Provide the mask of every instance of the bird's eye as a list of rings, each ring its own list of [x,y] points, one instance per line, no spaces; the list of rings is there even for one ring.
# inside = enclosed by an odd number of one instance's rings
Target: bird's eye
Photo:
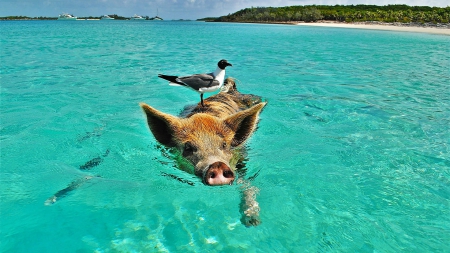
[[[190,142],[186,142],[183,151],[183,156],[188,156],[193,154],[196,150],[196,149]]]

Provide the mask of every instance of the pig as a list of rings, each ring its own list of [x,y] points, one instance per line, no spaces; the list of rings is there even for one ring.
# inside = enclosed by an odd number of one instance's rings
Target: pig
[[[237,89],[233,78],[227,78],[221,92],[204,100],[204,105],[199,104],[185,107],[180,116],[174,116],[159,111],[144,103],[140,104],[146,116],[149,129],[157,141],[166,147],[177,150],[182,157],[189,162],[191,168],[180,168],[199,177],[205,185],[213,186],[233,184],[237,176],[237,166],[245,155],[243,145],[256,129],[259,119],[259,115],[266,104],[259,96],[242,94]],[[242,209],[244,214],[243,221],[246,225],[259,225],[259,206],[255,199],[257,188],[251,186],[241,176],[237,181],[242,185],[243,193]]]

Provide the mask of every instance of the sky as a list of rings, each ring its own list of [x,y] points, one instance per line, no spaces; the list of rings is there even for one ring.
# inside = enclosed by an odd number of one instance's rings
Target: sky
[[[248,7],[274,7],[298,5],[331,5],[372,4],[377,5],[400,4],[406,4],[412,6],[430,6],[445,7],[450,6],[449,0],[0,0],[0,17],[9,16],[20,16],[37,17],[41,16],[50,17],[56,17],[62,13],[69,13],[79,17],[85,17],[92,16],[96,17],[108,14],[115,14],[126,17],[130,17],[135,14],[143,16],[153,16],[158,15],[166,20],[176,19],[191,19],[193,20],[206,17],[217,17],[227,15]]]

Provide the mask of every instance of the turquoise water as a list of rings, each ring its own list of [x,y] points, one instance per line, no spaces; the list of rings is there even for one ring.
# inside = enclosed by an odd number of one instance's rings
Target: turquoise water
[[[193,22],[95,22],[22,21],[18,22],[0,22],[1,96],[0,252],[446,252],[450,251],[450,90],[450,37],[415,33],[274,25],[224,24]],[[261,226],[248,228],[240,223],[239,203],[240,199],[239,186],[207,187],[194,177],[176,169],[175,162],[163,155],[148,130],[138,102],[145,102],[165,112],[177,115],[185,105],[199,102],[199,95],[188,90],[168,86],[157,74],[191,74],[214,70],[216,62],[223,57],[233,64],[226,75],[237,78],[240,92],[260,95],[268,101],[257,130],[248,143],[248,175],[260,174],[251,183],[259,188],[257,199],[261,208]],[[45,200],[78,179],[95,175],[53,205],[44,205]],[[97,156],[103,161],[88,170],[81,171],[79,167]],[[167,174],[192,182],[194,186],[178,181]]]

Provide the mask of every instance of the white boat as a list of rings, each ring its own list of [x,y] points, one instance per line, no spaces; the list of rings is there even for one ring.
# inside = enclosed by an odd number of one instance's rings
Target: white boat
[[[115,19],[107,15],[103,15],[101,18],[101,20],[113,20]]]
[[[58,18],[58,20],[77,20],[77,17],[70,14],[68,14],[62,13],[64,14],[60,14]]]
[[[141,16],[135,14],[132,18],[131,16],[131,20],[147,20]]]

